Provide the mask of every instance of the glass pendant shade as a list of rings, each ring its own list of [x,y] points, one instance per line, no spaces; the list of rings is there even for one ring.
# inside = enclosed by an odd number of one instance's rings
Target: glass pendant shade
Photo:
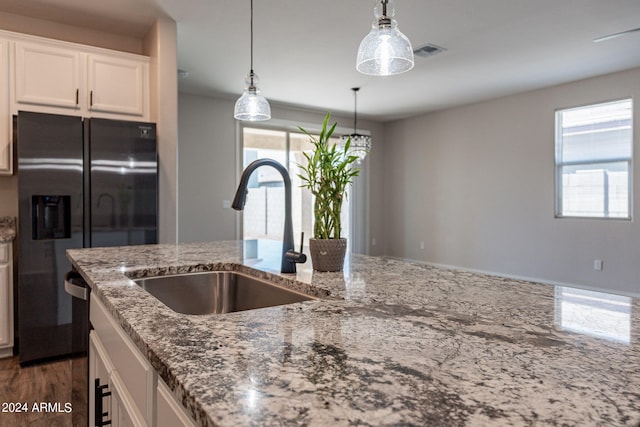
[[[247,121],[262,121],[271,119],[271,112],[269,103],[257,87],[258,81],[258,76],[254,73],[253,64],[253,0],[250,3],[251,18],[250,25],[250,71],[245,80],[245,88],[243,94],[236,102],[234,110],[234,118],[238,120]]]
[[[271,117],[271,112],[269,103],[256,86],[258,79],[256,73],[249,73],[245,81],[245,89],[242,95],[236,102],[234,110],[234,118],[243,121],[258,121],[269,120]]]
[[[359,72],[369,75],[386,76],[406,72],[414,67],[414,58],[413,49],[409,40],[398,28],[395,17],[395,9],[393,0],[379,0],[374,9],[375,20],[373,22],[371,31],[366,35],[360,44],[357,55],[356,67]]]

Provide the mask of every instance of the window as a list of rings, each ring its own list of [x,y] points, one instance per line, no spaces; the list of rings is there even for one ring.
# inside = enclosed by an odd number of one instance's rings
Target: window
[[[313,148],[306,135],[299,132],[248,127],[243,127],[243,168],[253,161],[260,158],[272,158],[288,168],[292,186],[292,219],[294,234],[294,241],[298,246],[301,232],[305,232],[305,243],[313,236],[313,197],[308,189],[300,187],[301,183],[297,164],[305,162],[303,151],[310,152]],[[253,173],[248,186],[248,194],[243,214],[242,239],[247,240],[254,240],[258,239],[282,241],[284,224],[284,186],[281,175],[271,167],[260,167]],[[342,236],[349,240],[350,229],[349,224],[349,196],[343,203],[342,216]],[[339,137],[333,137],[332,142],[337,143]]]
[[[631,218],[632,125],[632,103],[631,99],[616,101],[556,111],[556,217]]]

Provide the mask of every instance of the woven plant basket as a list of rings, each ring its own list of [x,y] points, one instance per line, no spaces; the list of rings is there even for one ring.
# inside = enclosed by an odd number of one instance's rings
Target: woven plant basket
[[[314,270],[322,272],[331,272],[342,271],[346,253],[347,241],[344,237],[339,239],[309,239],[310,253]]]

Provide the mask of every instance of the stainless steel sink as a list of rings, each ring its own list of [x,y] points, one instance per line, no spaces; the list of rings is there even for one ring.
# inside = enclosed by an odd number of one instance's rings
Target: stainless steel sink
[[[135,279],[133,281],[174,311],[181,313],[194,315],[205,314],[219,314],[275,306],[317,299],[317,298],[274,284],[270,282],[233,271],[215,271],[213,272],[193,273]]]

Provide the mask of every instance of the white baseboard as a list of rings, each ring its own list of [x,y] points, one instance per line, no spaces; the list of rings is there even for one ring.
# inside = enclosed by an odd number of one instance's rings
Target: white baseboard
[[[0,349],[0,358],[5,358],[12,357],[13,355],[13,347],[8,347],[10,348],[4,348]]]

